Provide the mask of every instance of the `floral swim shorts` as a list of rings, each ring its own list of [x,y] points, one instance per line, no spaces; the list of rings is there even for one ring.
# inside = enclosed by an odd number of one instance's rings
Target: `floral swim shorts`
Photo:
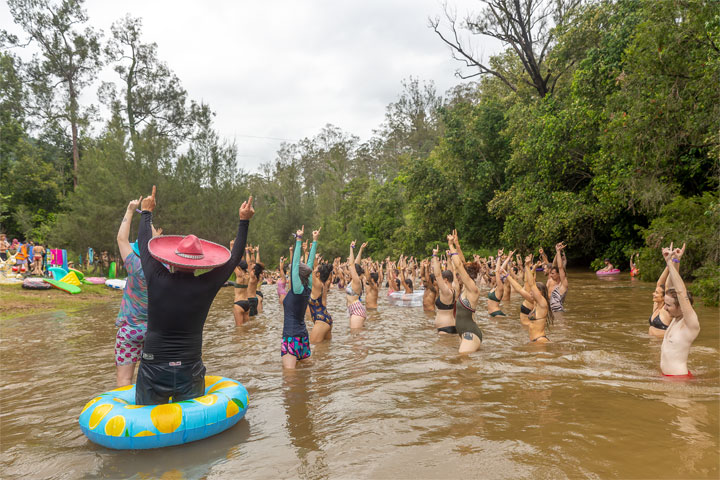
[[[281,357],[287,354],[293,355],[299,360],[307,358],[311,355],[311,351],[308,336],[302,337],[283,337],[281,347]]]
[[[143,347],[146,334],[146,328],[130,326],[125,322],[118,330],[116,338],[115,355],[116,366],[132,364],[138,362]]]

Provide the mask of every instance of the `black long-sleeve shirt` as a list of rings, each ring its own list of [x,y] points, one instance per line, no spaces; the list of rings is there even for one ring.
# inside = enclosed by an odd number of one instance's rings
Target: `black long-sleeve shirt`
[[[148,287],[148,318],[147,331],[143,352],[143,361],[150,362],[195,361],[201,359],[202,349],[202,334],[207,315],[216,294],[230,276],[245,250],[249,220],[240,220],[237,235],[230,258],[225,264],[197,277],[193,272],[179,272],[171,273],[149,253],[148,243],[152,236],[151,230],[152,212],[142,211],[138,239],[141,261]]]

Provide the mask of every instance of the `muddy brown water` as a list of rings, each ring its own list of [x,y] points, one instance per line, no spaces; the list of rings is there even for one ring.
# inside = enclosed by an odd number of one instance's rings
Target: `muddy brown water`
[[[349,331],[344,295],[334,290],[328,299],[335,322],[332,340],[314,348],[311,359],[292,375],[282,373],[279,351],[282,317],[274,287],[265,286],[265,312],[242,328],[233,326],[231,288],[221,289],[205,326],[204,358],[209,374],[227,376],[243,382],[250,392],[250,406],[245,418],[223,434],[190,444],[150,451],[112,451],[89,442],[79,429],[77,418],[84,404],[100,392],[114,388],[114,320],[121,300],[73,314],[56,312],[0,322],[0,478],[153,478],[176,479],[219,478],[557,478],[718,478],[720,458],[720,310],[697,306],[702,329],[690,352],[689,366],[696,378],[686,382],[663,379],[659,371],[660,341],[647,336],[653,284],[631,281],[627,275],[600,279],[593,274],[572,272],[565,314],[548,332],[553,344],[528,346],[528,336],[518,320],[519,298],[516,294],[504,308],[510,317],[489,319],[483,304],[477,319],[486,336],[481,351],[465,358],[457,355],[458,337],[435,335],[431,317],[418,308],[390,307],[382,294],[378,311],[370,313],[365,330]]]

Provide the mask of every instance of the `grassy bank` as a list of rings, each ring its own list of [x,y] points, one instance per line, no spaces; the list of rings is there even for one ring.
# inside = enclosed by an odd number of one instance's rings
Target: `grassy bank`
[[[0,319],[8,319],[40,313],[60,310],[73,311],[95,304],[111,302],[120,302],[123,291],[109,288],[104,285],[83,285],[81,293],[72,295],[55,288],[47,290],[31,290],[23,289],[19,283],[15,285],[0,285]]]

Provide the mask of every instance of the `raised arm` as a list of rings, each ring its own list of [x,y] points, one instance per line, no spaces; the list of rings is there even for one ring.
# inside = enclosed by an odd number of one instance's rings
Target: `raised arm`
[[[466,271],[458,253],[455,250],[455,246],[451,245],[451,249],[450,257],[453,264],[457,273],[465,288],[466,292],[470,293],[476,296],[479,295],[479,290],[477,286],[473,280]]]
[[[454,229],[452,234],[453,240],[453,242],[456,248],[456,250],[460,259],[463,264],[466,263],[466,260],[460,246],[458,235],[456,229]]]
[[[310,269],[313,270],[315,260],[316,256],[317,246],[317,242],[319,235],[320,229],[312,232],[313,237],[313,241],[308,258],[309,260],[307,264]],[[309,286],[312,288],[313,275],[310,275],[309,282]]]
[[[209,281],[215,281],[221,285],[229,278],[233,271],[240,261],[245,248],[249,226],[249,222],[255,212],[252,203],[254,197],[250,196],[247,201],[244,202],[239,209],[239,223],[238,230],[231,254],[230,258],[225,264],[213,269],[202,276]]]
[[[129,239],[130,228],[135,210],[141,203],[142,197],[138,198],[140,199],[130,201],[128,205],[117,235],[117,240],[119,251],[123,261],[129,256],[132,251],[132,248]]]
[[[350,247],[350,252],[348,264],[348,269],[351,277],[351,281],[355,284],[356,281],[358,286],[361,281],[355,267],[356,264],[359,263],[359,256],[357,259],[355,256],[354,249],[356,244],[356,240],[352,240]]]
[[[567,287],[567,278],[563,258],[562,252],[565,247],[564,243],[561,242],[555,245],[556,250],[556,254],[555,258],[557,259],[557,266],[561,282],[560,282],[563,286]]]
[[[682,311],[685,324],[688,329],[693,332],[698,332],[700,328],[698,317],[690,301],[685,284],[679,273],[679,262],[685,250],[685,244],[680,248],[673,249],[671,244],[669,256],[665,254],[665,249],[662,250],[669,270],[668,284],[672,284],[677,294],[679,305]]]
[[[153,186],[151,195],[143,199],[141,203],[142,215],[138,235],[138,245],[140,252],[141,263],[143,268],[144,276],[148,279],[158,272],[160,268],[164,268],[160,262],[153,258],[148,249],[148,243],[152,236],[152,213],[155,207],[156,187]]]
[[[664,291],[666,288],[666,283],[668,278],[669,272],[669,268],[666,266],[664,270],[658,280],[656,284],[656,287],[661,287]]]
[[[301,294],[304,289],[299,274],[299,266],[301,258],[302,242],[302,238],[304,231],[304,226],[296,232],[296,241],[293,256],[291,267],[291,283],[292,289],[295,294]]]
[[[524,288],[510,273],[503,270],[502,273],[507,275],[507,279],[515,290],[517,292],[525,299],[529,301],[534,302],[533,295],[524,289]]]
[[[447,286],[445,282],[442,278],[442,272],[440,266],[440,262],[438,257],[439,247],[438,246],[433,250],[432,259],[432,266],[434,274],[436,278],[436,282],[439,290],[444,296],[448,296],[453,294],[452,290]]]
[[[367,246],[367,242],[366,242],[362,244],[361,245],[356,257],[355,258],[354,263],[359,264],[361,259],[364,248]]]

